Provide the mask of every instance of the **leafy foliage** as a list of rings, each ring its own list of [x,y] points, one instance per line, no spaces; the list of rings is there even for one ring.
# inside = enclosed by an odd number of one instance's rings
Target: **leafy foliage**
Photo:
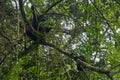
[[[0,0],[0,5],[0,79],[9,80],[7,79],[16,80],[21,79],[48,80],[105,80],[114,79],[119,80],[120,78],[120,39],[120,0],[57,0],[59,1],[53,0],[21,0],[24,3],[20,3],[20,0]],[[44,35],[40,32],[36,30],[31,31],[38,37],[38,41],[35,42],[25,35],[24,31],[24,27],[27,26],[30,28],[31,24],[29,24],[33,16],[30,6],[34,5],[38,15],[44,15],[47,21],[39,22],[39,25],[52,28],[50,32]],[[79,56],[84,56],[86,62],[79,60]],[[78,70],[78,65],[80,66],[81,70]],[[23,12],[21,11],[24,7]],[[23,4],[23,6],[21,5],[19,4]]]

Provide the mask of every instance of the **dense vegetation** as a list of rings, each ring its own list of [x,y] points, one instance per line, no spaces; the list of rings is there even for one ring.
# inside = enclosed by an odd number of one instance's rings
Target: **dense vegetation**
[[[0,80],[115,80],[120,80],[120,0],[0,0]],[[44,18],[44,21],[39,21],[38,25],[44,27],[50,28],[49,32],[45,33],[33,28],[33,25],[31,21],[33,18],[33,12],[40,17]],[[26,31],[23,29],[27,26],[33,35],[34,34],[37,38],[37,40],[33,40],[26,35]],[[32,11],[31,6],[34,6],[36,12]]]

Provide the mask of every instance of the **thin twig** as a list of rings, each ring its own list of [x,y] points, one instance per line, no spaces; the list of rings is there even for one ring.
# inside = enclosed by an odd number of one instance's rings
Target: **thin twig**
[[[120,66],[120,64],[117,64],[117,65],[111,68],[110,70],[116,69],[115,68]]]
[[[2,33],[1,29],[0,31],[0,35],[4,38],[10,43],[11,43],[10,39],[6,36],[5,37],[4,33]]]
[[[0,65],[4,62],[7,56],[6,54],[3,59],[0,61]]]
[[[59,0],[56,2],[48,8],[45,12],[45,14],[51,10],[52,8],[64,0]]]
[[[116,74],[120,73],[120,70],[117,71],[110,74],[113,76]]]
[[[116,3],[120,5],[120,2],[118,0],[114,0]]]
[[[38,44],[32,43],[29,47],[24,50],[23,52],[19,53],[18,58],[21,58],[25,56],[32,51],[38,47]]]
[[[99,13],[108,26],[108,27],[104,33],[102,34],[105,35],[109,29],[109,27],[112,31],[113,30],[110,26],[109,22],[108,21],[104,16],[103,14],[96,5],[96,4],[93,3],[92,0],[90,0],[94,7]],[[115,33],[114,30],[113,33]]]

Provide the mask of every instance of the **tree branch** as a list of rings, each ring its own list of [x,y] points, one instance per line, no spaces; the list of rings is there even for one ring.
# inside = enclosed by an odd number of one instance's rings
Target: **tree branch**
[[[27,55],[27,54],[31,52],[38,47],[38,44],[32,43],[29,47],[19,54],[18,55],[18,59],[23,57]]]
[[[107,30],[103,32],[103,35],[105,35],[110,28],[113,32],[114,33],[115,33],[111,27],[111,26],[108,21],[99,9],[96,4],[94,4],[92,0],[90,0],[95,9],[96,9],[102,18],[108,26],[109,27],[105,29]]]
[[[120,73],[120,70],[117,71],[110,74],[113,76],[116,74]]]
[[[120,2],[118,0],[114,0],[116,3],[120,5]]]
[[[78,65],[79,64],[80,64],[86,68],[90,69],[91,70],[102,74],[106,74],[111,80],[113,80],[111,74],[111,72],[109,70],[102,68],[95,67],[79,59],[75,59],[77,58],[75,56],[70,54],[71,53],[66,52],[52,44],[48,43],[43,43],[45,44],[41,44],[43,45],[52,47],[63,54],[76,61]]]
[[[45,14],[49,11],[55,6],[64,0],[59,0],[56,2],[48,8],[45,12]]]
[[[5,35],[4,36],[4,32],[3,34],[1,30],[0,31],[0,35],[4,38],[11,44],[11,42],[9,38]]]
[[[110,70],[116,69],[115,68],[120,66],[120,64],[117,64],[117,65],[111,68]]]
[[[5,60],[7,56],[6,54],[0,62],[0,65],[2,65],[2,64]]]

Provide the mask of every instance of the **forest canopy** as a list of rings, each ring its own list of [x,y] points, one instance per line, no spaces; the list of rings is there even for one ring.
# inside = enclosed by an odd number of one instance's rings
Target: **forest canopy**
[[[120,0],[0,0],[0,80],[58,80],[119,80],[120,78]]]

